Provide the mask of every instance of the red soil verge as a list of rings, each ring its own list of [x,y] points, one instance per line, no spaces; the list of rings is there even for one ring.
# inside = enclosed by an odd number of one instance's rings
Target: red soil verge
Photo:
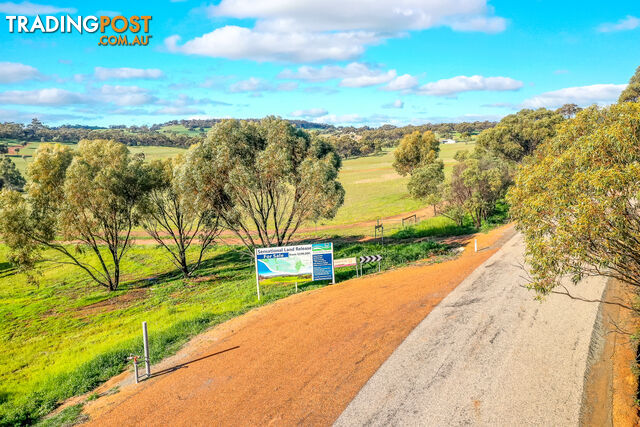
[[[220,325],[197,337],[175,356],[153,368],[160,374],[137,385],[131,384],[131,372],[124,373],[101,387],[98,394],[120,384],[120,391],[88,403],[85,407],[93,425],[283,425],[300,424],[329,425],[336,419],[365,383],[418,323],[471,272],[492,255],[514,230],[510,225],[478,236],[479,252],[474,253],[472,240],[460,257],[442,263],[404,268],[349,281],[293,296],[260,308]]]

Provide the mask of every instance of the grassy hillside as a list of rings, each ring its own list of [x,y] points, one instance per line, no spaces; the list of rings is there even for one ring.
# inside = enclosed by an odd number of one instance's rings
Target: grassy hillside
[[[402,177],[396,173],[392,166],[393,160],[393,151],[389,150],[382,155],[350,159],[343,162],[343,167],[338,178],[346,190],[345,202],[333,220],[319,223],[333,225],[346,224],[400,214],[418,209],[425,206],[423,202],[411,199],[406,188],[409,177]],[[462,150],[471,150],[475,144],[458,143],[442,145],[440,155],[445,164],[445,174],[449,175],[455,162],[453,158],[456,152]]]
[[[140,323],[147,320],[149,326],[152,359],[156,361],[174,352],[190,337],[210,326],[219,323],[255,307],[284,297],[296,291],[294,284],[262,286],[263,298],[257,302],[254,269],[248,260],[229,247],[218,248],[209,255],[197,279],[184,280],[171,267],[164,252],[156,246],[139,246],[131,249],[123,266],[126,282],[119,291],[111,293],[95,285],[74,267],[52,264],[44,265],[38,286],[30,284],[6,262],[6,247],[0,246],[0,348],[0,425],[29,421],[52,410],[57,402],[70,396],[88,391],[101,382],[118,373],[127,365],[126,358],[130,353],[141,354]],[[384,255],[383,269],[441,252],[445,247],[432,242],[386,245],[383,249],[373,244],[349,244],[336,246],[336,257],[353,256],[376,252]],[[353,267],[337,271],[336,280],[340,281],[356,275]],[[323,282],[300,284],[300,291],[325,286]]]

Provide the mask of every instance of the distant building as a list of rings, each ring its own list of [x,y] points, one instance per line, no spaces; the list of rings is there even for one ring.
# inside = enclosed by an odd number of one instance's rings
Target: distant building
[[[457,143],[457,141],[453,139],[445,139],[440,142],[443,144],[453,144]]]

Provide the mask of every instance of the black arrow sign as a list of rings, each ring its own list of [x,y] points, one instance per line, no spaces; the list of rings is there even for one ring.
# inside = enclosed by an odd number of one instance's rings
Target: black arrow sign
[[[372,255],[368,256],[361,256],[360,259],[360,263],[362,264],[366,263],[377,262],[381,261],[382,257],[381,255]]]

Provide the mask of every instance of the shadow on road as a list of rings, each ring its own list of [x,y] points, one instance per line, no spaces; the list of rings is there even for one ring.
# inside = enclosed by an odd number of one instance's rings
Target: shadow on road
[[[182,368],[186,367],[191,364],[211,357],[234,350],[239,348],[241,346],[235,346],[230,348],[213,353],[199,358],[164,369],[155,373],[151,374],[151,378],[167,374],[175,371]]]

